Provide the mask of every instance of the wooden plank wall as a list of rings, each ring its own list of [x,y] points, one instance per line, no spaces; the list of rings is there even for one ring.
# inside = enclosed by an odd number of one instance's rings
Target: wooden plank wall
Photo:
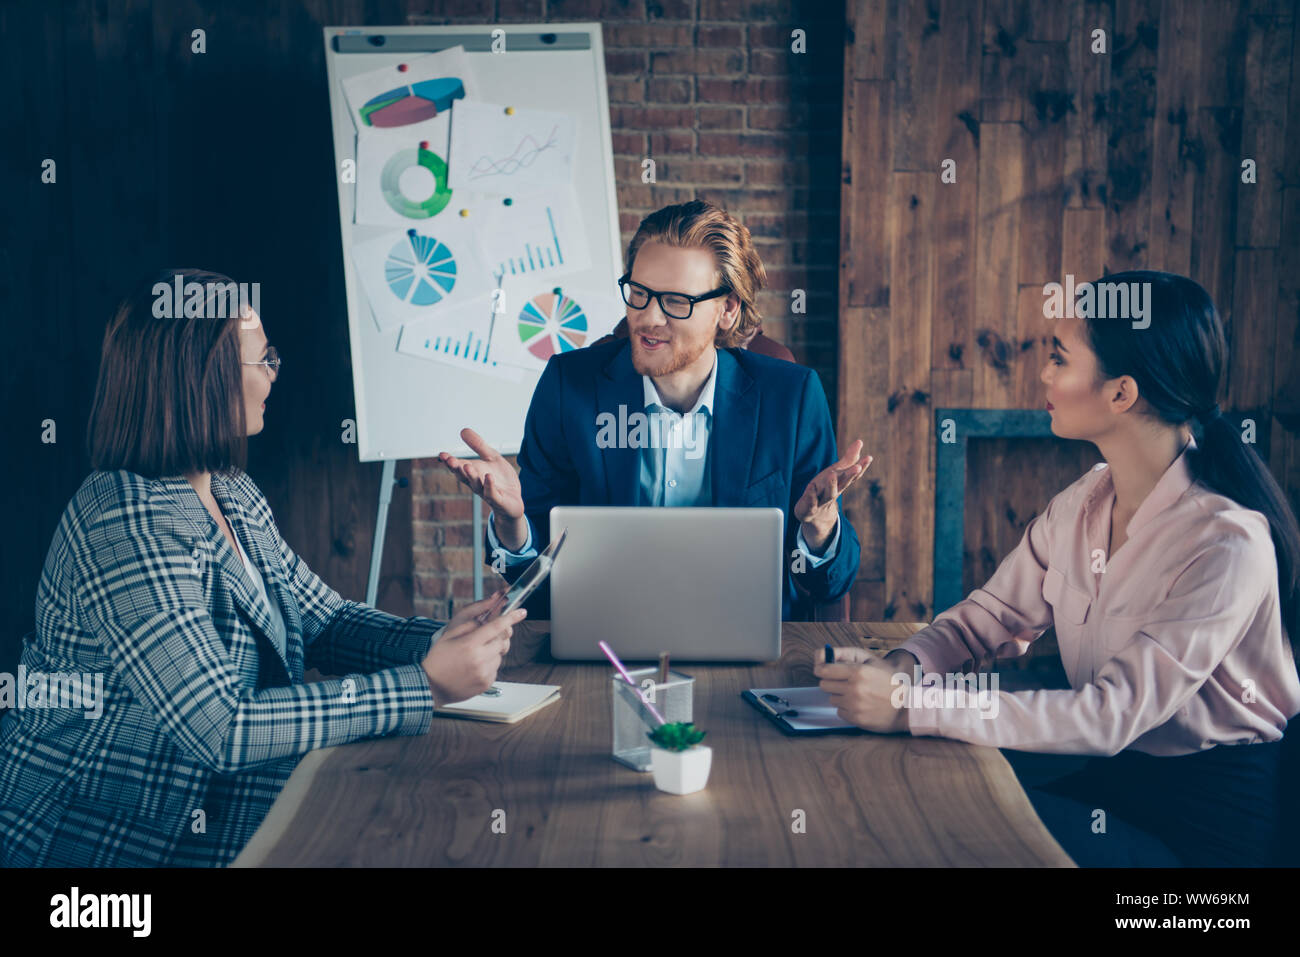
[[[0,73],[16,96],[0,137],[5,189],[0,226],[0,294],[12,358],[0,380],[8,456],[0,498],[11,506],[0,558],[0,672],[15,670],[22,635],[34,626],[35,589],[52,535],[68,502],[90,470],[83,443],[105,325],[130,284],[163,266],[200,266],[261,285],[261,312],[269,338],[286,359],[268,402],[265,430],[249,443],[249,472],[265,492],[285,539],[325,581],[349,598],[364,598],[382,466],[357,461],[356,446],[343,442],[342,420],[355,417],[343,283],[321,24],[404,21],[407,3],[323,0],[247,9],[200,0],[0,3],[0,36],[6,40]],[[410,494],[397,494],[390,515],[377,605],[396,614],[413,614]],[[191,53],[191,31],[206,30],[207,53]],[[41,183],[44,159],[56,160],[57,182]],[[43,420],[55,422],[57,442],[42,442]]]
[[[1158,268],[1192,276],[1212,294],[1228,326],[1232,360],[1221,405],[1264,410],[1271,420],[1271,466],[1300,512],[1300,162],[1300,54],[1293,1],[1127,0],[848,0],[843,131],[839,442],[861,437],[877,462],[844,502],[864,545],[851,611],[855,619],[932,618],[935,407],[1042,408],[1040,375],[1050,348],[1051,322],[1041,315],[1043,284],[1073,273],[1079,281],[1130,268]],[[965,581],[983,582],[1049,498],[1099,458],[1084,442],[973,442],[969,458]],[[1241,160],[1257,162],[1257,184],[1241,183]],[[1090,52],[1094,29],[1106,31],[1107,54]],[[944,160],[955,162],[955,184],[939,180]]]

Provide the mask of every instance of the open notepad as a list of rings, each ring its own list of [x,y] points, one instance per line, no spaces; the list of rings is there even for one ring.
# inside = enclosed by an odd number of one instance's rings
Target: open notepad
[[[785,731],[794,734],[803,734],[858,730],[855,726],[840,718],[835,707],[831,705],[829,693],[816,686],[787,688],[756,688],[742,692],[742,697]],[[767,699],[764,695],[774,696],[783,700],[775,701]],[[798,712],[792,715],[785,712]]]
[[[489,691],[464,701],[434,708],[434,715],[456,717],[503,723],[514,723],[559,700],[561,686],[496,681]]]

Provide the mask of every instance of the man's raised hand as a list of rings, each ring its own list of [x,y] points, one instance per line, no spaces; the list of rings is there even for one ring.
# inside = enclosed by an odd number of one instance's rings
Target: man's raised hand
[[[873,460],[871,455],[862,460],[861,453],[863,445],[862,440],[855,440],[840,459],[819,473],[812,479],[795,505],[794,514],[797,520],[816,531],[816,537],[828,536],[834,528],[838,513],[836,502],[841,494],[863,473]],[[814,548],[819,546],[805,528],[805,536]]]
[[[477,461],[473,459],[460,459],[448,452],[439,452],[438,459],[469,490],[483,499],[492,511],[497,537],[508,550],[517,551],[528,541],[528,523],[524,516],[524,496],[519,484],[519,475],[501,453],[485,442],[483,437],[472,429],[460,429],[460,437],[479,457]]]
[[[461,459],[446,452],[439,453],[439,459],[445,467],[456,475],[461,484],[484,499],[497,515],[499,521],[521,519],[524,515],[524,505],[517,473],[507,460],[472,429],[464,428],[459,435],[473,451],[481,457],[477,460]]]

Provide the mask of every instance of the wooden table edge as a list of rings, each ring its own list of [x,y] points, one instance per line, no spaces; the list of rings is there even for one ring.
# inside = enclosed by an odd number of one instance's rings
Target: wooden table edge
[[[304,755],[292,772],[267,814],[244,848],[231,863],[230,867],[248,868],[260,866],[274,849],[294,819],[319,769],[332,754],[339,750],[338,746],[311,750]]]

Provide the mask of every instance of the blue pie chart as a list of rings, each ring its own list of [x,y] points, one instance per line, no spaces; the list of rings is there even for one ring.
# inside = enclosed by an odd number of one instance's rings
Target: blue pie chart
[[[420,306],[436,304],[452,291],[456,282],[457,266],[451,250],[436,238],[422,235],[412,229],[407,232],[406,239],[398,243],[389,251],[385,264],[385,279],[391,291],[404,303]]]

